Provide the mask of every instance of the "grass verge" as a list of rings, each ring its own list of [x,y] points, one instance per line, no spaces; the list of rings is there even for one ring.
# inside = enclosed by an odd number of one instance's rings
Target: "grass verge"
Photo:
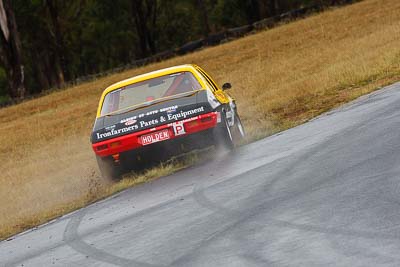
[[[1,164],[0,189],[0,237],[4,238],[14,233],[24,230],[140,182],[170,173],[190,164],[177,165],[173,163],[152,170],[140,177],[127,177],[119,183],[113,184],[100,178],[89,142],[89,137],[100,93],[107,86],[122,79],[160,68],[186,63],[195,63],[205,68],[221,84],[229,80],[233,86],[231,93],[236,99],[241,117],[248,134],[247,143],[302,123],[326,111],[400,79],[400,0],[366,0],[356,4],[332,10],[252,35],[241,39],[162,62],[116,74],[0,110],[0,160]]]

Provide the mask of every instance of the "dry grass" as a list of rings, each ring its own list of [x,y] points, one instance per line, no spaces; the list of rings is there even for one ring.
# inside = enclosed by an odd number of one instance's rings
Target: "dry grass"
[[[184,166],[172,164],[155,169],[142,177],[128,178],[114,185],[99,178],[89,138],[99,96],[102,90],[113,82],[148,71],[184,63],[194,63],[203,67],[213,75],[220,84],[228,80],[233,84],[232,95],[236,97],[241,115],[248,132],[248,142],[301,123],[323,112],[382,86],[400,79],[400,0],[367,0],[354,5],[333,10],[266,31],[229,43],[163,62],[113,75],[14,106],[0,110],[0,160],[1,164],[0,189],[0,237],[4,237],[42,222],[139,182],[175,171]]]

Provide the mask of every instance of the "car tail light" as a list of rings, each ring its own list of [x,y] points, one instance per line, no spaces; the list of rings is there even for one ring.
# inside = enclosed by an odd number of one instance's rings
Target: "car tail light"
[[[110,147],[113,148],[114,148],[121,145],[121,142],[120,141],[117,141],[110,143]]]
[[[195,121],[190,121],[185,123],[186,126],[189,127],[193,127],[198,125],[199,124],[197,120],[193,120]]]
[[[213,118],[210,116],[208,117],[203,118],[202,117],[201,122],[205,122],[212,121]]]
[[[96,148],[98,152],[99,151],[104,150],[108,148],[109,147],[105,144],[103,145],[101,145]]]

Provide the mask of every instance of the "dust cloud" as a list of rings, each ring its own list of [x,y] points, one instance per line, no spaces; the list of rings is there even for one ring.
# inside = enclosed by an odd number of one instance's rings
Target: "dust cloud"
[[[17,159],[10,157],[1,161],[5,164],[0,179],[1,185],[0,190],[0,211],[2,215],[0,221],[2,228],[11,228],[19,224],[25,224],[34,223],[45,218],[61,214],[92,199],[105,187],[109,186],[111,182],[102,178],[98,170],[96,161],[87,136],[72,136],[61,140],[57,139],[26,152],[23,156]]]

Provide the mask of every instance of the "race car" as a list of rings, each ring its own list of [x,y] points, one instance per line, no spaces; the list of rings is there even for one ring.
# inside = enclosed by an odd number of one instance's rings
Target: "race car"
[[[174,155],[190,151],[196,148],[208,147],[214,145],[218,149],[222,148],[232,150],[245,134],[244,128],[241,122],[234,99],[224,91],[231,88],[231,83],[225,83],[221,88],[214,81],[202,68],[193,64],[187,64],[154,71],[118,82],[105,89],[101,96],[91,137],[92,147],[95,152],[100,171],[105,178],[118,179],[124,172],[135,170],[142,170],[153,163],[163,161]]]

